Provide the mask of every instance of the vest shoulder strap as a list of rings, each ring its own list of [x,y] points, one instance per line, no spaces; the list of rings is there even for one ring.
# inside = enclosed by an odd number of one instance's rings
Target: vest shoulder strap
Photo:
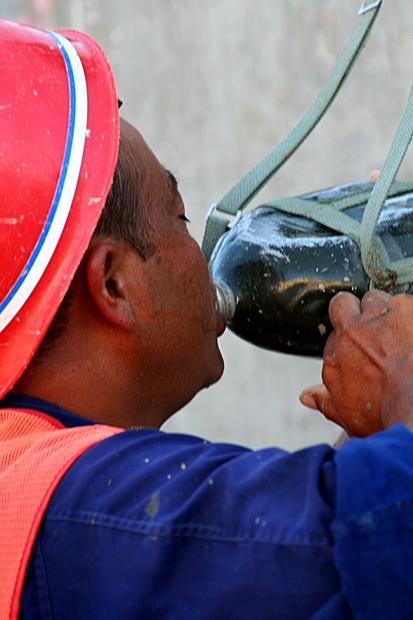
[[[93,425],[71,428],[66,428],[50,416],[32,410],[2,409],[0,413],[0,607],[0,618],[17,620],[22,589],[26,570],[30,555],[41,521],[51,497],[58,484],[73,462],[84,452],[99,441],[122,431],[123,429],[101,425]]]

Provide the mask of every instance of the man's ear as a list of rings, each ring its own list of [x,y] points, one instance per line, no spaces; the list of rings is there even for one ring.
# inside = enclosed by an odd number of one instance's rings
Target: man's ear
[[[89,252],[85,258],[86,262],[85,267],[86,283],[91,298],[100,314],[114,326],[126,331],[135,331],[136,321],[129,288],[132,284],[127,274],[131,272],[127,268],[126,262],[130,259],[131,252],[127,251],[123,243],[115,240],[105,240],[96,244]]]

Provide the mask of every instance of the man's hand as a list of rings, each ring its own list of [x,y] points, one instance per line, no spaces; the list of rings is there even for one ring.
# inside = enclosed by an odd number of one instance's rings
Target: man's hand
[[[413,296],[404,295],[392,297],[381,291],[370,291],[361,300],[348,293],[340,293],[333,298],[330,304],[330,317],[334,330],[326,343],[322,376],[324,384],[306,388],[299,398],[303,404],[320,411],[329,419],[340,425],[349,435],[362,437],[387,428],[398,421],[413,429]]]

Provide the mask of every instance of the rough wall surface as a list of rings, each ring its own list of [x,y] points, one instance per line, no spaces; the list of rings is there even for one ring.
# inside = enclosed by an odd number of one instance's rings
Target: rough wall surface
[[[361,0],[315,0],[311,3],[297,0],[117,0],[0,0],[0,14],[54,27],[69,26],[86,30],[100,42],[112,63],[125,118],[136,124],[163,164],[176,173],[191,222],[190,232],[201,241],[204,215],[210,203],[220,199],[233,184],[283,139],[305,112],[318,93],[357,22],[357,13]],[[413,70],[413,15],[411,0],[385,1],[366,49],[332,109],[296,155],[261,194],[258,203],[278,196],[298,194],[346,182],[365,180],[371,170],[381,167],[412,82]],[[320,441],[333,442],[339,433],[336,427],[299,405],[298,394],[305,385],[319,381],[321,362],[262,351],[226,332],[221,341],[227,368],[221,383],[204,392],[166,424],[165,429],[194,433],[215,440],[238,442],[254,447],[276,444],[291,450]],[[400,179],[412,179],[412,158],[409,154],[401,170]]]

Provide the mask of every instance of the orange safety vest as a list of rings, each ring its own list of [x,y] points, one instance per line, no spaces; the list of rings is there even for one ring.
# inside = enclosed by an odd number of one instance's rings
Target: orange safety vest
[[[101,425],[90,425],[72,428],[67,428],[49,415],[30,410],[0,409],[0,616],[1,620],[17,619],[26,569],[38,530],[49,501],[58,484],[73,462],[87,449],[101,440],[122,431],[123,429]]]

